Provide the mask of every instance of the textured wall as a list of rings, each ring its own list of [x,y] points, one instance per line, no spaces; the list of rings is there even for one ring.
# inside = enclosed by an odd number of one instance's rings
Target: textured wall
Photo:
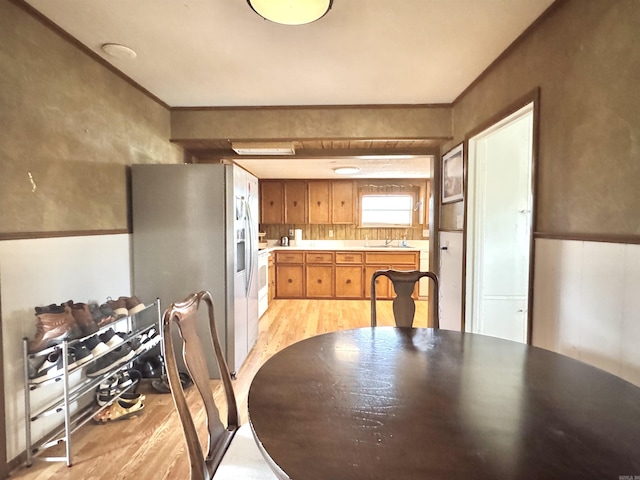
[[[537,206],[537,231],[554,234],[640,235],[640,82],[640,2],[636,0],[570,0],[564,2],[521,43],[508,54],[454,106],[454,140],[444,147],[443,152],[464,139],[465,135],[538,85],[541,90]],[[453,217],[447,210],[457,208],[449,205],[442,212],[444,228],[450,228]]]
[[[248,109],[208,109],[202,110],[178,109],[171,112],[171,139],[215,139],[236,138],[257,140],[287,138],[297,139],[314,138],[344,139],[352,138],[451,138],[451,108],[447,106],[401,106],[395,107],[383,106],[369,107],[307,107]]]
[[[168,142],[170,127],[169,111],[140,92],[12,3],[4,0],[0,2],[0,233],[127,229],[127,165],[135,163],[173,163],[182,161],[182,150]]]

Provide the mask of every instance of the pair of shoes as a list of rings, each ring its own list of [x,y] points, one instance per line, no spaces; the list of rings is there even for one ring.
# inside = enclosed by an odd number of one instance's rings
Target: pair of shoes
[[[90,302],[89,305],[89,309],[92,316],[94,323],[100,328],[111,323],[116,320],[117,316],[110,306],[105,303],[99,306],[97,302]]]
[[[93,357],[93,355],[89,349],[84,343],[81,343],[68,348],[68,368],[72,369],[83,365],[90,361]]]
[[[140,372],[130,369],[115,374],[102,381],[96,391],[96,400],[99,406],[103,406],[109,403],[124,390],[131,389],[119,398],[128,399],[130,395],[136,394],[137,389],[142,376]]]
[[[164,358],[160,355],[154,355],[156,356],[151,356],[137,359],[134,363],[134,368],[141,372],[144,378],[160,378],[162,375],[164,364]]]
[[[63,358],[60,349],[56,349],[56,350],[48,354],[44,362],[37,368],[35,373],[31,378],[31,383],[39,384],[51,379],[61,376],[64,372]]]
[[[130,341],[130,345],[137,355],[141,354],[149,350],[158,344],[160,340],[160,337],[157,333],[156,329],[153,327],[147,331],[139,336],[134,338]]]
[[[92,315],[88,305],[84,303],[75,303],[70,306],[72,314],[77,324],[81,330],[83,336],[87,336],[97,332],[99,327],[95,322]]]
[[[103,410],[94,415],[93,420],[97,423],[107,423],[118,420],[123,420],[141,414],[144,408],[144,395],[138,394],[133,394],[128,398],[120,398]]]
[[[52,346],[59,344],[64,340],[78,338],[83,334],[79,328],[68,304],[64,304],[59,306],[53,304],[46,307],[36,307],[36,315],[38,319],[36,323],[36,332],[33,339],[29,340],[27,346],[29,353],[35,353]]]
[[[135,353],[128,344],[123,341],[118,335],[114,334],[111,338],[120,338],[121,343],[115,349],[110,351],[99,358],[88,368],[86,373],[87,377],[96,377],[108,372],[108,371],[127,363],[135,356]]]
[[[125,297],[121,296],[116,300],[114,300],[109,297],[106,303],[119,317],[131,316],[145,309],[147,307],[135,296],[129,297]]]
[[[152,387],[160,393],[170,393],[171,391],[169,384],[168,379],[166,375],[159,379],[154,379],[152,382]],[[179,372],[180,379],[183,390],[185,390],[194,384],[191,378],[187,373],[183,372]]]

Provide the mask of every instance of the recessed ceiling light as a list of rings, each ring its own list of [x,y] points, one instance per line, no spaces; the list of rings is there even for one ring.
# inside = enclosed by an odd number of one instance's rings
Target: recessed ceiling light
[[[360,168],[356,167],[339,167],[334,169],[334,172],[337,174],[344,175],[355,174],[359,172],[360,172]]]
[[[126,46],[120,44],[112,43],[106,43],[101,45],[101,49],[108,55],[116,58],[125,59],[133,59],[137,57],[136,52],[132,49]]]

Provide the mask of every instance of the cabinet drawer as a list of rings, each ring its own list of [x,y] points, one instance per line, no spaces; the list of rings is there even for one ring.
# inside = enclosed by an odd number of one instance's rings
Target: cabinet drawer
[[[365,257],[367,264],[402,264],[417,265],[418,256],[418,252],[400,252],[396,253],[386,252],[366,252]]]
[[[297,264],[299,263],[303,263],[303,252],[290,252],[276,251],[276,263],[293,263]]]
[[[305,259],[306,263],[333,263],[333,252],[305,252]]]
[[[336,252],[336,263],[341,264],[362,264],[364,256],[362,252]]]

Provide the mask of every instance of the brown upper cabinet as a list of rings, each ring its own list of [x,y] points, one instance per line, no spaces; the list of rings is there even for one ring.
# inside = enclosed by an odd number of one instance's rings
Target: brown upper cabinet
[[[266,180],[261,182],[261,204],[262,208],[261,223],[274,224],[354,224],[356,216],[355,208],[356,202],[356,194],[355,183],[350,180],[340,180],[336,181],[326,180]],[[281,210],[275,210],[278,202],[282,205]]]
[[[337,224],[350,224],[355,223],[355,214],[354,210],[355,204],[354,200],[355,196],[355,187],[353,181],[345,180],[340,181],[333,181],[331,185],[332,189],[332,217],[330,223]]]
[[[280,224],[284,223],[284,197],[283,182],[260,182],[260,204],[261,222],[267,224]]]
[[[307,181],[286,181],[284,184],[285,202],[284,223],[291,224],[303,224],[307,223]]]
[[[308,185],[309,203],[309,224],[329,224],[331,216],[331,185],[329,181],[309,181]]]

